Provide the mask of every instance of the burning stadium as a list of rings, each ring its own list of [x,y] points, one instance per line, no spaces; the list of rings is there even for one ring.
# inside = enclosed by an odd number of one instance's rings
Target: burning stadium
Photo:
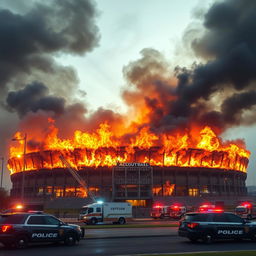
[[[131,200],[134,204],[146,205],[158,198],[166,199],[181,197],[194,198],[231,196],[235,198],[246,195],[245,183],[250,154],[242,139],[226,140],[236,128],[255,126],[256,86],[256,72],[255,15],[256,1],[228,0],[214,2],[197,21],[198,27],[188,26],[177,49],[182,49],[180,60],[176,63],[176,58],[166,58],[163,52],[170,52],[155,47],[134,50],[140,55],[129,54],[129,44],[122,50],[111,52],[106,48],[107,56],[90,61],[86,69],[76,58],[84,58],[100,45],[101,32],[97,24],[98,14],[97,5],[92,1],[53,0],[40,4],[33,0],[24,12],[0,10],[0,29],[2,37],[0,44],[0,68],[1,96],[0,113],[3,121],[0,135],[2,139],[1,156],[7,157],[12,184],[11,197],[43,201],[54,198],[85,198],[89,194],[72,176],[60,159],[62,155],[87,184],[91,193],[106,200],[123,201]],[[127,63],[120,67],[112,66],[112,56],[120,59],[127,50],[126,57],[115,63]],[[116,70],[122,70],[121,82],[115,82]],[[247,142],[252,138],[242,130],[241,135]],[[110,71],[97,66],[102,62]],[[127,56],[138,56],[134,59],[127,61]],[[74,68],[68,56],[74,58]],[[98,103],[90,106],[90,100]],[[91,63],[95,63],[93,73]],[[185,68],[182,63],[190,63]],[[248,148],[254,148],[248,143]],[[255,175],[250,170],[249,175]]]
[[[217,196],[241,196],[246,194],[245,182],[246,178],[246,170],[250,153],[246,150],[233,143],[223,143],[216,135],[210,127],[205,127],[199,131],[196,137],[196,130],[189,133],[163,134],[158,136],[146,129],[142,130],[136,137],[131,139],[129,146],[120,146],[125,142],[111,134],[108,124],[102,124],[96,132],[92,134],[76,131],[72,139],[65,140],[58,138],[58,131],[52,122],[50,132],[44,142],[43,148],[36,150],[28,149],[24,160],[23,155],[24,142],[21,138],[21,134],[17,133],[15,138],[20,142],[18,146],[10,148],[10,158],[8,164],[10,170],[13,187],[11,193],[12,197],[20,197],[22,186],[22,176],[25,171],[24,198],[36,199],[46,199],[62,197],[88,197],[86,190],[78,184],[58,157],[62,154],[77,171],[82,179],[85,180],[91,193],[96,197],[117,201],[129,201],[139,205],[149,205],[156,198],[184,197]]]

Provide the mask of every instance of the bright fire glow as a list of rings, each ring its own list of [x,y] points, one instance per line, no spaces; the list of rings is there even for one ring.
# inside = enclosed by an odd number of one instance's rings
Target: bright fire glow
[[[150,131],[147,126],[138,131],[132,138],[112,132],[110,126],[106,123],[102,123],[96,131],[89,133],[78,130],[74,132],[73,137],[68,139],[63,139],[58,136],[58,130],[51,121],[48,135],[44,138],[32,137],[27,140],[39,141],[38,146],[33,145],[33,148],[28,145],[26,150],[25,163],[25,171],[45,169],[64,168],[58,156],[62,153],[72,166],[79,169],[83,167],[114,166],[119,163],[130,162],[135,162],[148,163],[153,166],[203,167],[210,168],[215,168],[245,172],[248,165],[250,153],[240,145],[233,143],[223,143],[221,139],[217,136],[211,128],[207,126],[202,129],[194,129],[170,133],[156,134]],[[19,140],[12,144],[10,148],[10,158],[8,162],[8,167],[12,174],[23,171],[23,162],[24,140]],[[23,137],[19,131],[14,137]]]
[[[23,205],[19,204],[18,203],[15,207],[15,209],[20,210],[24,208]]]

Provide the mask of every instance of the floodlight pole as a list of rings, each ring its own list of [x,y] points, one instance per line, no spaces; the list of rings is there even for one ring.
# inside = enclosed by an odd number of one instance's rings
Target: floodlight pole
[[[23,166],[22,181],[21,196],[22,201],[24,204],[24,192],[25,178],[26,162],[25,163],[26,150],[27,136],[26,132],[23,139],[24,141],[24,145],[23,160]]]
[[[1,188],[3,188],[3,179],[4,165],[4,157],[1,157],[2,164],[1,175]]]
[[[23,166],[22,177],[21,192],[21,200],[24,204],[24,193],[25,177],[26,163],[25,159],[26,153],[27,135],[26,133],[25,133],[23,138],[14,138],[11,140],[16,141],[24,140],[23,156]]]

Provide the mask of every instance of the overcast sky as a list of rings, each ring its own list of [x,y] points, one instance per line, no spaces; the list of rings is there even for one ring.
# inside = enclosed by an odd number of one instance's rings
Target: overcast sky
[[[93,110],[100,106],[112,107],[116,107],[124,110],[125,107],[120,96],[120,89],[124,84],[122,68],[130,62],[139,58],[141,50],[145,48],[153,48],[158,50],[163,53],[174,67],[177,65],[188,65],[192,63],[196,60],[195,56],[191,58],[185,54],[182,42],[183,34],[186,29],[191,23],[198,22],[194,15],[201,9],[206,9],[211,1],[185,0],[162,0],[158,1],[154,0],[146,0],[138,1],[134,0],[128,1],[110,0],[106,1],[102,0],[96,0],[99,13],[97,23],[100,29],[101,38],[99,44],[93,51],[85,57],[74,57],[67,55],[60,57],[63,62],[75,66],[80,80],[80,87],[86,91],[87,95],[86,99]]]

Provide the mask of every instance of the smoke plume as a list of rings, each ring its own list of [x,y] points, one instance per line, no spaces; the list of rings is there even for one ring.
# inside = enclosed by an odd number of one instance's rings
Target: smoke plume
[[[141,58],[131,62],[122,69],[127,85],[122,92],[122,97],[130,112],[126,115],[121,115],[111,110],[101,108],[90,114],[85,104],[75,99],[75,93],[81,93],[77,87],[78,81],[75,71],[72,67],[61,66],[56,57],[61,54],[85,55],[99,45],[99,30],[96,25],[97,11],[93,2],[89,0],[53,0],[43,4],[35,2],[28,11],[22,14],[14,13],[7,9],[0,10],[0,65],[1,115],[6,117],[11,112],[19,118],[18,125],[21,130],[30,129],[30,137],[37,130],[47,131],[49,117],[53,118],[61,136],[72,134],[75,129],[93,131],[98,128],[101,123],[107,123],[116,135],[130,138],[144,128],[148,128],[155,133],[170,132],[179,129],[186,129],[193,125],[201,126],[210,125],[219,133],[231,127],[255,122],[254,112],[256,103],[256,0],[228,0],[214,3],[204,15],[202,23],[202,30],[200,34],[195,34],[188,29],[184,37],[194,54],[200,59],[202,63],[195,63],[190,67],[177,67],[173,70],[168,59],[155,49],[146,48],[141,51]],[[32,137],[29,146],[37,145]]]
[[[78,89],[77,84],[78,80],[75,72],[72,67],[65,67],[56,61],[55,57],[61,53],[81,55],[91,51],[98,45],[99,37],[99,33],[98,28],[95,24],[97,13],[93,2],[89,0],[79,0],[75,1],[65,0],[56,0],[52,1],[47,1],[43,4],[36,2],[23,14],[15,13],[7,9],[0,9],[0,32],[1,36],[0,45],[0,86],[2,106],[2,111],[6,111],[16,112],[21,119],[30,112],[44,111],[50,113],[54,116],[59,116],[65,113],[68,109],[72,108],[72,104],[76,104],[74,95]]]
[[[129,82],[131,88],[126,89],[123,93],[123,97],[126,102],[136,106],[138,97],[142,116],[151,129],[160,132],[183,127],[188,127],[192,122],[201,125],[210,125],[217,128],[220,133],[229,127],[256,122],[253,113],[256,102],[256,85],[255,81],[256,75],[256,2],[252,0],[228,0],[214,3],[205,14],[203,22],[203,34],[193,36],[193,31],[186,30],[186,45],[190,45],[195,54],[202,59],[202,63],[195,64],[190,68],[176,67],[174,74],[169,71],[170,66],[161,54],[153,49],[143,49],[141,59],[132,62],[124,68],[124,75]],[[150,109],[147,114],[143,109]],[[172,81],[174,76],[178,81]]]
[[[44,120],[47,124],[47,118],[41,119],[39,117],[47,117],[60,118],[64,116],[71,118],[70,111],[75,116],[79,115],[81,119],[84,114],[88,110],[74,97],[78,90],[78,80],[75,70],[71,67],[62,65],[56,60],[61,54],[84,55],[92,51],[98,44],[100,37],[96,21],[98,14],[93,0],[55,0],[51,1],[32,1],[23,5],[18,2],[13,3],[17,8],[15,12],[7,8],[9,2],[3,2],[0,12],[0,118],[4,121],[1,126],[1,131],[2,151],[6,143],[8,145],[13,133],[19,129],[23,132],[31,126],[28,125],[39,120]],[[7,152],[0,152],[2,156]],[[19,6],[22,10],[19,13]],[[71,123],[67,119],[66,123]],[[45,126],[42,122],[41,127]]]

